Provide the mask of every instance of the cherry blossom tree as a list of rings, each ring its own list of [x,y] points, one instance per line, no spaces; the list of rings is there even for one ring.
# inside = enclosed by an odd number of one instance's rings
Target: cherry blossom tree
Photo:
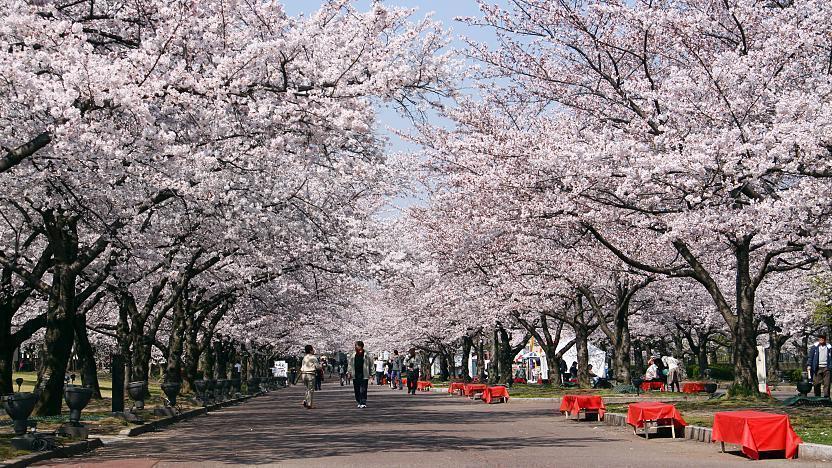
[[[829,206],[817,203],[817,195],[828,191],[827,180],[817,177],[829,163],[827,89],[830,13],[827,4],[694,0],[678,3],[593,1],[578,3],[515,0],[509,10],[485,4],[483,18],[469,20],[496,29],[501,43],[494,48],[472,43],[471,54],[486,65],[482,77],[507,86],[502,102],[535,102],[543,119],[566,119],[548,127],[557,131],[536,133],[537,143],[516,148],[545,151],[547,169],[537,177],[539,199],[530,216],[564,214],[583,225],[596,239],[630,267],[656,275],[692,278],[708,292],[731,334],[737,389],[756,393],[756,292],[769,275],[815,263],[828,240]],[[649,258],[632,249],[631,239],[650,240],[655,245]],[[730,265],[732,284],[720,284],[723,265]],[[520,132],[506,133],[506,146]]]

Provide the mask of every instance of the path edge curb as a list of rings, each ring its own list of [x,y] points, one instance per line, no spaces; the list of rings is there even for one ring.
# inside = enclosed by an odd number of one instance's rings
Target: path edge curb
[[[47,451],[33,453],[0,462],[0,467],[9,468],[15,468],[26,467],[34,463],[55,458],[64,458],[69,457],[93,450],[104,445],[101,439],[95,438],[76,442]]]
[[[827,462],[832,461],[832,445],[817,444],[805,442],[799,445],[797,458],[802,460]],[[689,425],[685,427],[684,434],[684,438],[690,441],[702,443],[712,443],[712,429],[707,427]],[[606,413],[602,422],[606,425],[627,427],[626,414],[618,413]]]
[[[153,432],[181,421],[191,419],[197,416],[206,414],[211,411],[215,411],[222,408],[242,403],[250,399],[265,394],[261,392],[255,395],[242,396],[242,397],[235,399],[213,404],[208,406],[185,411],[177,415],[163,418],[141,425],[119,431],[119,435],[133,437],[149,432]]]

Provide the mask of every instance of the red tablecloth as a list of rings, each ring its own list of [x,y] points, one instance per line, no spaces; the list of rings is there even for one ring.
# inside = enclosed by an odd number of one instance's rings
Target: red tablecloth
[[[417,381],[417,390],[422,391],[429,391],[432,387],[432,383],[429,381]]]
[[[687,382],[682,385],[682,393],[696,393],[705,392],[705,382]]]
[[[641,386],[641,390],[644,391],[659,390],[663,390],[665,385],[661,382],[654,381],[652,382],[642,382]]]
[[[490,404],[493,400],[499,398],[503,398],[507,402],[509,398],[509,393],[506,387],[500,386],[495,386],[493,387],[487,387],[483,392],[482,398],[485,403]]]
[[[465,384],[462,382],[452,382],[448,388],[448,392],[452,394],[457,392],[462,393],[464,390]]]
[[[598,410],[599,419],[602,419],[605,413],[605,405],[603,400],[600,396],[592,395],[564,395],[561,402],[560,411],[563,412],[567,411],[571,414],[578,414],[581,409]]]
[[[515,383],[527,383],[527,380],[524,378],[514,378],[513,381]]]
[[[464,384],[463,391],[464,395],[470,397],[476,392],[483,392],[487,388],[487,384],[470,383],[472,384]]]
[[[759,459],[759,451],[784,450],[786,458],[794,458],[797,454],[798,447],[803,441],[793,430],[787,415],[777,414],[755,411],[735,411],[731,412],[719,412],[714,414],[712,440],[722,442],[741,445],[743,453],[753,459]]]
[[[660,402],[642,402],[638,403],[628,404],[627,423],[636,428],[640,428],[644,427],[644,421],[668,421],[672,420],[675,426],[686,426],[687,424],[674,405]]]

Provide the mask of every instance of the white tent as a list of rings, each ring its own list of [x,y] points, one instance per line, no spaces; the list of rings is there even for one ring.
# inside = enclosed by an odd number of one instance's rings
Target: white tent
[[[606,375],[606,353],[602,350],[588,343],[589,362],[592,366],[595,374],[602,377]],[[549,371],[545,353],[541,349],[540,353],[524,349],[515,357],[515,362],[538,358],[540,359],[540,375],[542,379],[549,379]],[[566,362],[569,367],[573,361],[577,361],[577,349],[573,346],[564,354],[563,358]],[[557,351],[562,350],[565,343],[572,339],[569,337],[563,337]]]

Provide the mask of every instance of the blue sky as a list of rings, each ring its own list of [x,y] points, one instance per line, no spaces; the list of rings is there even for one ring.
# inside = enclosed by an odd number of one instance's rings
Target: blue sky
[[[463,47],[464,43],[459,39],[463,36],[482,42],[494,43],[494,33],[489,29],[469,26],[453,19],[460,16],[480,16],[480,11],[476,0],[386,0],[382,2],[387,5],[413,8],[417,9],[413,19],[420,19],[429,13],[433,13],[433,19],[442,23],[446,30],[449,30],[453,39],[451,47]],[[388,138],[390,143],[388,150],[394,152],[414,151],[419,150],[397,138],[389,132],[391,128],[405,130],[411,127],[409,121],[390,109],[380,109],[379,116],[379,127],[377,131]],[[318,0],[282,0],[285,10],[290,16],[307,15],[315,11],[325,2]],[[392,203],[394,210],[424,203],[424,195],[416,195],[397,198]],[[360,10],[366,10],[370,8],[373,0],[355,0],[354,5]],[[489,0],[489,3],[506,5],[507,0]],[[388,213],[388,215],[396,216],[396,213]]]

